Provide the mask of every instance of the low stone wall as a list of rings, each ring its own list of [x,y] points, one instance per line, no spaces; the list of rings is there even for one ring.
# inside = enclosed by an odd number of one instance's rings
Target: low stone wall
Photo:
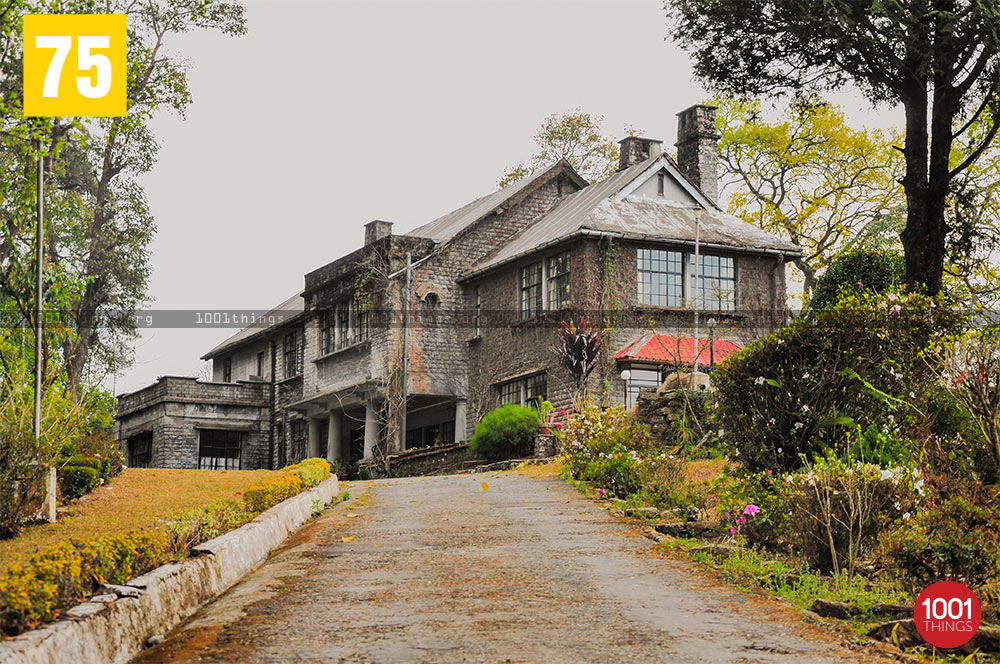
[[[240,528],[195,547],[189,560],[162,566],[121,586],[105,586],[106,592],[68,610],[64,619],[0,643],[0,664],[125,664],[143,649],[151,637],[164,634],[230,587],[257,566],[298,527],[312,516],[314,502],[327,503],[340,492],[338,479],[334,476],[317,486],[271,508]]]
[[[534,446],[534,458],[550,458],[558,455],[560,451],[559,443],[555,434],[540,434],[535,437]]]
[[[450,473],[463,468],[469,460],[473,459],[469,452],[467,443],[457,443],[426,448],[409,450],[401,454],[388,457],[388,470],[389,476],[400,477]]]
[[[700,431],[700,427],[696,424],[695,419],[702,427],[707,426],[707,414],[705,403],[709,393],[703,391],[693,392],[689,390],[669,390],[661,394],[654,389],[642,389],[636,402],[635,413],[639,422],[647,426],[651,436],[658,441],[673,442],[678,438],[679,422],[682,416],[686,418],[688,426],[696,432]]]

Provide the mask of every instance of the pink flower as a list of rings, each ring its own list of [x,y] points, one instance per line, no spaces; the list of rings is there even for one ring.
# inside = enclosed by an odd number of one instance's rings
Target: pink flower
[[[864,286],[863,285],[861,281],[858,281],[857,284],[860,287]]]
[[[744,515],[750,516],[754,516],[760,512],[760,508],[753,504],[748,504],[744,510]]]
[[[731,535],[736,535],[737,531],[737,528],[734,526],[730,528]]]
[[[773,475],[772,470],[768,469],[770,470],[767,470],[767,474],[769,475]]]
[[[597,490],[597,494],[599,498],[604,498],[606,493],[604,489],[602,488],[598,488]]]

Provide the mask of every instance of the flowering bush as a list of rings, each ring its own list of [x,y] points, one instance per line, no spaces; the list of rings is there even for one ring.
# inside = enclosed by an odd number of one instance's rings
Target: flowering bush
[[[979,506],[964,498],[956,496],[942,502],[899,527],[887,538],[882,550],[884,566],[898,573],[915,589],[944,578],[959,580],[974,588],[981,586],[997,577],[1000,572],[1000,511],[995,505]]]
[[[843,456],[851,442],[850,437],[859,430],[894,431],[902,427],[916,428],[922,411],[912,404],[933,383],[933,375],[920,353],[935,340],[956,330],[962,321],[961,316],[937,298],[890,293],[884,296],[846,296],[824,309],[812,311],[776,333],[755,342],[731,358],[712,374],[717,393],[714,415],[729,454],[751,472],[772,469],[779,473],[793,470],[832,449]]]
[[[580,412],[569,417],[565,426],[556,433],[568,462],[568,468],[573,477],[593,483],[613,495],[622,498],[639,490],[650,471],[650,462],[648,456],[652,450],[652,443],[644,426],[640,424],[620,405],[614,405],[606,410],[590,403],[584,405]]]
[[[784,475],[762,472],[749,475],[736,481],[727,492],[722,503],[738,532],[751,543],[790,550],[800,555],[812,566],[827,571],[853,573],[857,563],[891,524],[907,520],[915,513],[926,491],[918,470],[900,467],[883,468],[873,464],[856,461],[845,463],[835,457],[823,457],[810,466]]]
[[[838,296],[848,293],[882,293],[894,288],[902,287],[905,283],[905,263],[902,254],[893,251],[864,249],[845,253],[838,256],[831,262],[819,279],[813,296],[809,303],[810,308],[821,308],[836,301]]]

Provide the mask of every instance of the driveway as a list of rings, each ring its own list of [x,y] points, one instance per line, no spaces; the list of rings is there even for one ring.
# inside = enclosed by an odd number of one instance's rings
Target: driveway
[[[722,584],[691,562],[670,558],[663,547],[643,537],[627,520],[612,516],[559,479],[513,474],[400,479],[350,484],[351,501],[333,507],[298,532],[260,568],[136,661],[146,664],[173,662],[275,663],[280,662],[850,662],[879,661],[877,653],[851,646],[848,633],[825,628],[771,599],[750,595]]]

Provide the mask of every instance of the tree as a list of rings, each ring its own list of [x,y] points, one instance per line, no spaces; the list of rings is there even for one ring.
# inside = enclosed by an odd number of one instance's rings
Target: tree
[[[584,177],[593,183],[616,172],[619,159],[619,146],[613,139],[606,138],[601,132],[602,116],[593,116],[577,108],[565,113],[548,115],[533,138],[538,150],[532,157],[529,165],[521,164],[511,169],[502,176],[497,184],[502,188],[535,172],[538,168],[548,166],[561,159],[566,159]],[[626,127],[626,134],[635,135],[635,130]]]
[[[17,174],[0,199],[0,266],[8,277],[0,284],[2,295],[17,301],[26,321],[30,310],[30,259],[34,188],[30,177],[34,156],[24,139],[34,135],[45,139],[50,170],[47,204],[46,263],[51,285],[78,291],[75,298],[62,298],[53,316],[76,333],[63,337],[60,347],[70,390],[77,393],[88,365],[114,371],[129,362],[129,343],[137,333],[132,312],[146,300],[149,270],[147,247],[156,228],[138,179],[153,168],[158,147],[148,124],[158,111],[169,110],[181,115],[191,100],[183,58],[166,50],[170,37],[196,29],[215,29],[234,36],[246,31],[242,5],[208,0],[113,0],[95,8],[94,2],[17,2],[18,12],[0,16],[0,77],[3,81],[0,117],[6,140],[0,143],[0,167]],[[127,98],[128,116],[119,118],[75,119],[44,123],[22,120],[20,106],[20,14],[31,12],[88,12],[99,11],[128,15]]]
[[[722,96],[710,102],[719,107],[720,157],[729,212],[765,230],[784,236],[804,251],[793,263],[803,277],[804,296],[809,297],[815,288],[817,277],[837,252],[841,251],[852,239],[876,232],[887,216],[904,203],[898,181],[902,165],[891,145],[901,139],[895,133],[848,127],[843,110],[816,97],[798,97],[773,120],[765,119],[761,102]]]
[[[874,104],[901,104],[905,115],[904,174],[902,180],[906,201],[906,225],[900,236],[905,250],[907,287],[932,294],[940,291],[947,247],[946,206],[950,185],[988,149],[1000,127],[1000,115],[995,114],[1000,100],[1000,3],[974,0],[668,0],[676,20],[673,36],[694,55],[696,75],[717,88],[739,94],[761,95],[815,89],[835,90],[854,85]],[[966,156],[956,164],[951,160],[954,141],[970,137],[969,129],[984,121],[980,139],[968,145]]]

